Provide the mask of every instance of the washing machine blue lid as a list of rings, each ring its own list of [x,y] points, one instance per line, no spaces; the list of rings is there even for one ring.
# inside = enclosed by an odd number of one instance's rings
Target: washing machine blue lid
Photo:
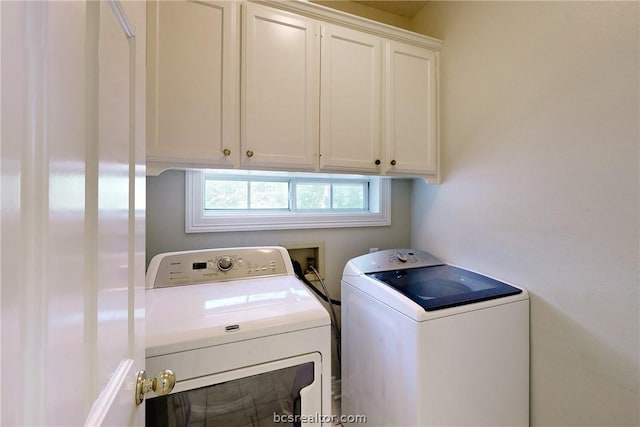
[[[427,311],[431,311],[454,307],[523,293],[522,290],[491,278],[473,272],[449,265],[431,266],[372,273],[367,273],[367,275],[386,284],[421,306]]]

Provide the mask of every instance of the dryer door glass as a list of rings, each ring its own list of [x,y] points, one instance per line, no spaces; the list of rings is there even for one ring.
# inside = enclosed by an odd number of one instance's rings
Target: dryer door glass
[[[521,293],[520,289],[479,274],[448,265],[433,266],[373,273],[368,273],[367,275],[388,285],[423,307],[427,311],[431,311],[493,299]]]
[[[148,399],[146,403],[146,425],[155,427],[190,426],[221,426],[225,427],[263,425],[275,425],[290,426],[299,425],[293,421],[300,420],[302,403],[300,391],[314,382],[314,362],[302,364],[265,372],[255,375],[208,386]]]

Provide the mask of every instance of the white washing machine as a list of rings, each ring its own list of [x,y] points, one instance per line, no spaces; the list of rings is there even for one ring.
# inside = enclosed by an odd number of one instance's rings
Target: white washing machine
[[[311,426],[330,425],[331,404],[330,355],[330,321],[328,313],[296,277],[287,251],[280,247],[247,247],[166,253],[153,257],[146,278],[146,371],[151,374],[168,369],[175,373],[176,383],[171,393],[163,396],[148,393],[146,403],[146,424],[152,426],[200,426],[307,425]]]
[[[370,426],[526,426],[529,422],[529,297],[525,290],[470,271],[446,264],[426,252],[408,249],[381,251],[351,259],[345,267],[342,282],[342,415],[365,415]]]

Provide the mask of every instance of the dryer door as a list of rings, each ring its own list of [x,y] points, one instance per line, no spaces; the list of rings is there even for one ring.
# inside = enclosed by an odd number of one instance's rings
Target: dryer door
[[[318,352],[286,359],[176,383],[174,390],[171,394],[148,399],[146,405],[146,426],[155,426],[211,425],[216,426],[277,425],[289,426],[300,425],[301,420],[310,421],[322,414],[321,399],[321,359]],[[304,425],[317,425],[313,423]]]

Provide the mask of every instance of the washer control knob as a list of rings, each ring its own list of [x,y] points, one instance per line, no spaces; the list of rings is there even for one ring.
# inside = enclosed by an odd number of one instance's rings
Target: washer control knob
[[[406,253],[398,252],[396,255],[399,261],[403,262],[404,263],[408,261],[408,254]]]
[[[217,264],[218,269],[221,271],[228,271],[232,269],[234,265],[234,263],[233,259],[229,256],[222,256],[222,257],[218,259]]]

